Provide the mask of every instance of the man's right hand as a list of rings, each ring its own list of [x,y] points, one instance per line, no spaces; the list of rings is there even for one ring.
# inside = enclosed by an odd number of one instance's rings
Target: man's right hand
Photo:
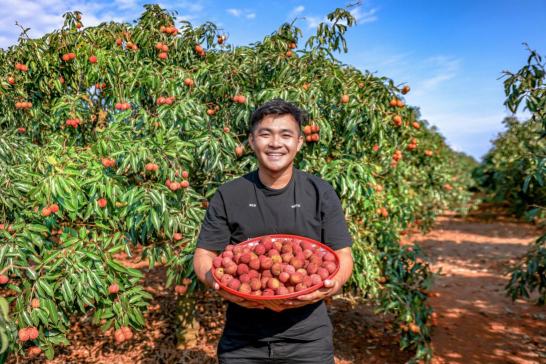
[[[206,281],[207,285],[217,291],[219,295],[220,295],[227,300],[234,303],[246,308],[261,309],[266,308],[262,304],[252,301],[247,300],[241,297],[235,295],[221,288],[219,284],[216,282],[212,276],[212,269],[206,273]]]

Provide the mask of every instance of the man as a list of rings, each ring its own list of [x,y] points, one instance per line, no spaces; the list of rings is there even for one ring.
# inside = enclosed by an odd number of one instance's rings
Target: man
[[[287,363],[334,364],[334,356],[331,325],[323,299],[338,292],[350,277],[353,265],[350,248],[352,243],[339,198],[329,183],[317,177],[294,168],[292,162],[304,143],[301,130],[306,118],[305,112],[292,104],[280,99],[274,99],[261,106],[252,114],[249,143],[257,158],[259,169],[220,186],[211,200],[198,240],[194,258],[194,269],[198,278],[229,301],[224,332],[218,346],[218,357],[220,364],[273,363]],[[340,270],[332,280],[326,280],[323,288],[310,294],[300,296],[285,302],[286,309],[280,312],[271,311],[258,303],[246,300],[221,289],[212,277],[212,261],[229,244],[236,244],[254,237],[281,233],[307,237],[330,246],[338,254],[340,261]]]

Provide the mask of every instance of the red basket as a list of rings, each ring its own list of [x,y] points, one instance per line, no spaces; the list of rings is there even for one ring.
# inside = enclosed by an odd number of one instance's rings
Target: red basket
[[[282,303],[289,299],[314,292],[324,285],[324,281],[307,289],[302,291],[280,296],[256,296],[242,293],[229,288],[221,283],[213,273],[212,275],[215,281],[219,284],[221,288],[237,296],[245,298],[247,300],[259,303],[274,311],[279,312],[289,307],[280,306]],[[329,247],[317,241],[304,237],[294,235],[278,234],[269,235],[272,240],[283,239],[297,239],[311,243],[315,247],[319,247],[325,255],[328,251],[335,256],[337,268],[327,279],[331,279],[338,273],[340,266],[339,256]],[[261,237],[256,237],[236,245],[239,246],[254,246],[259,244]]]

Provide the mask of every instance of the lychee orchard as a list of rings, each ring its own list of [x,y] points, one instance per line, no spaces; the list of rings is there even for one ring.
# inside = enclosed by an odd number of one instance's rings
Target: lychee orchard
[[[340,198],[353,241],[355,268],[345,291],[377,304],[379,314],[390,314],[401,333],[400,347],[415,350],[415,360],[430,358],[435,314],[427,302],[434,276],[417,244],[402,244],[401,237],[409,227],[427,231],[444,209],[463,209],[470,197],[472,159],[449,148],[439,131],[420,118],[418,108],[406,105],[404,97],[411,87],[338,62],[333,54],[348,51],[344,34],[356,22],[348,9],[336,9],[305,43],[297,23],[284,24],[263,39],[245,47],[230,44],[229,32],[209,22],[195,27],[156,5],[146,5],[144,13],[133,23],[105,23],[87,28],[84,13],[66,12],[63,27],[38,39],[30,39],[24,29],[18,43],[0,52],[0,293],[9,303],[7,326],[1,342],[9,341],[9,355],[54,357],[56,344],[71,345],[66,337],[72,316],[92,313],[94,321],[117,342],[131,340],[133,333],[147,330],[143,314],[154,297],[143,288],[144,271],[122,265],[115,257],[121,253],[133,257],[135,247],[142,246],[141,258],[149,263],[150,270],[160,263],[168,268],[166,286],[180,295],[191,295],[206,289],[196,281],[192,268],[192,255],[209,200],[218,186],[257,168],[257,161],[248,145],[249,117],[258,106],[276,97],[289,101],[308,111],[308,123],[302,130],[307,141],[295,159],[295,168],[320,176],[332,185]]]

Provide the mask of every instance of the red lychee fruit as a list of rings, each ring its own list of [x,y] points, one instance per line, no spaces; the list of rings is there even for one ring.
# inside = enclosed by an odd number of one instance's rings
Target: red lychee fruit
[[[261,288],[262,290],[267,288],[267,283],[270,278],[271,277],[265,277],[261,276],[263,277],[260,280]]]
[[[300,258],[296,257],[292,257],[294,258],[290,259],[290,265],[291,265],[296,269],[302,268],[304,263],[303,262]]]
[[[282,246],[282,253],[293,253],[293,248],[292,244],[286,244]]]
[[[238,269],[238,265],[236,263],[232,262],[225,267],[225,273],[227,274],[234,275],[236,274]]]
[[[9,277],[6,275],[0,275],[0,285],[6,284],[9,280]]]
[[[28,326],[27,330],[30,339],[33,340],[37,339],[39,336],[39,332],[37,328],[33,326],[29,327]]]
[[[279,287],[276,291],[276,295],[279,296],[286,295],[290,293],[287,287]]]
[[[273,277],[272,272],[271,274],[271,270],[263,270],[261,274],[262,277],[270,278]]]
[[[237,274],[239,275],[248,274],[248,265],[242,263],[237,266]]]
[[[255,246],[254,251],[257,255],[264,255],[266,253],[266,249],[264,245],[263,244],[259,244]]]
[[[317,266],[321,266],[322,264],[322,257],[314,254],[309,257],[309,262],[312,263],[316,264]]]
[[[173,235],[173,239],[176,241],[180,241],[182,238],[183,237],[181,233],[176,233]]]
[[[20,329],[18,333],[19,339],[24,342],[28,340],[29,340],[30,336],[27,328],[22,328],[24,329]]]
[[[229,274],[224,274],[220,280],[223,285],[227,286],[232,279],[233,281],[233,276]]]
[[[306,287],[310,287],[314,284],[311,283],[313,282],[311,277],[309,276],[305,276],[303,282],[303,283]]]
[[[307,267],[307,273],[310,275],[317,273],[317,272],[319,268],[315,263],[310,263]]]
[[[278,251],[276,252],[281,252],[283,248],[283,245],[281,241],[277,240],[276,240],[272,242],[272,249]]]
[[[261,269],[264,270],[270,269],[273,266],[274,262],[272,259],[273,258],[265,257],[261,259]]]
[[[251,269],[258,270],[260,269],[261,263],[259,258],[253,258],[255,259],[251,259],[249,263],[249,266]]]
[[[267,287],[273,290],[274,290],[278,289],[280,285],[279,284],[279,280],[276,278],[269,278],[267,282]]]
[[[306,290],[307,288],[304,283],[300,283],[296,285],[295,290],[296,292],[300,292]]]
[[[114,294],[119,292],[119,286],[117,284],[113,284],[109,286],[109,292]]]
[[[179,294],[183,294],[182,295],[186,293],[187,289],[185,286],[180,285],[176,285],[175,288],[175,292]]]
[[[249,283],[250,286],[253,291],[256,291],[261,289],[262,285],[260,279],[256,278],[252,278]]]
[[[35,298],[31,300],[31,307],[36,309],[40,307],[40,299],[36,298]]]
[[[302,274],[298,272],[294,273],[290,276],[290,284],[295,285],[299,284],[299,283],[303,282],[303,278],[304,278]]]
[[[246,274],[243,274],[239,276],[239,281],[240,279],[241,283],[249,283],[251,279],[248,273],[244,273]]]
[[[333,274],[337,268],[337,266],[334,262],[328,261],[325,262],[324,261],[322,267],[326,269],[331,274]]]
[[[242,254],[240,258],[240,263],[248,264],[251,260],[251,255],[247,253],[243,254]]]
[[[271,289],[264,289],[263,293],[262,291],[262,296],[274,296],[275,294],[275,292]]]
[[[238,289],[238,291],[244,294],[250,294],[252,290],[249,284],[247,283],[242,283]]]
[[[41,211],[41,213],[42,215],[47,217],[48,216],[51,214],[51,211],[49,207],[44,207]]]
[[[107,203],[107,200],[105,198],[102,198],[98,199],[98,205],[102,208],[106,207]]]
[[[226,247],[226,251],[221,255],[224,257],[226,257],[232,259],[234,255],[233,250],[234,249],[230,249],[228,248],[232,248],[231,244],[230,246]]]
[[[286,272],[281,272],[279,276],[279,280],[283,283],[284,283],[288,282],[290,278],[290,274]]]
[[[312,274],[310,277],[312,281],[312,286],[314,286],[320,284],[322,282],[322,278],[317,274]]]
[[[260,273],[256,270],[250,269],[248,274],[251,279],[255,278],[259,278],[260,277]]]
[[[284,263],[289,263],[292,258],[294,258],[294,255],[291,253],[285,253],[281,255],[282,261]]]
[[[329,276],[329,273],[327,269],[321,267],[321,268],[318,269],[317,274],[319,275],[322,280],[326,280]]]
[[[282,271],[282,267],[280,263],[274,263],[272,267],[271,268],[271,272],[273,275],[274,276],[279,276]]]
[[[51,212],[53,213],[57,213],[59,209],[59,208],[58,204],[53,204],[49,207]]]
[[[283,269],[283,273],[284,272],[291,274],[295,273],[296,272],[296,268],[294,268],[294,267],[290,265],[286,265]]]
[[[221,267],[216,267],[214,271],[214,275],[220,280],[222,280],[222,278],[224,275],[225,269]]]
[[[335,255],[333,253],[327,252],[329,253],[324,254],[323,259],[325,261],[335,262],[336,260]]]

